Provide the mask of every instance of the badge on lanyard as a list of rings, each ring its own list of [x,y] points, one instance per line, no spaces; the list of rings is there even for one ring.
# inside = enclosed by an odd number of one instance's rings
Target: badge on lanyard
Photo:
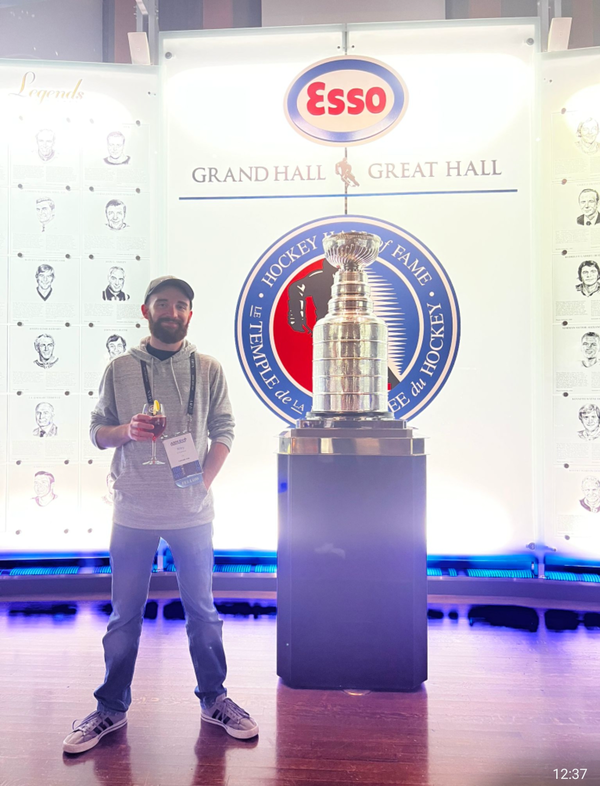
[[[203,477],[202,469],[200,464],[198,454],[191,433],[188,432],[171,438],[164,439],[163,443],[176,485],[181,488],[184,488],[201,482]]]

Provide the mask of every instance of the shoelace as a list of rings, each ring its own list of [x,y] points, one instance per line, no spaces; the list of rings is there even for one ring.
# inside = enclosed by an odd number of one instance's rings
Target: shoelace
[[[221,712],[227,714],[231,717],[246,718],[250,717],[249,713],[244,710],[232,700],[227,698],[220,702],[214,706],[219,708]]]
[[[72,730],[75,731],[76,729],[82,731],[84,733],[93,728],[97,725],[102,721],[102,713],[96,710],[91,713],[82,720],[80,721],[74,721],[72,725]]]

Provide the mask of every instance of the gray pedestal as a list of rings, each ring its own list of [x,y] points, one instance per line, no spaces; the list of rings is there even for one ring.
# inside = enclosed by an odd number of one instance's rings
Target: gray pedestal
[[[331,441],[319,434],[320,448],[339,452],[310,454],[316,438],[306,447],[297,442],[310,436],[301,429],[293,429],[280,439],[279,472],[279,511],[277,673],[287,685],[300,688],[357,689],[398,691],[414,689],[427,679],[427,596],[425,514],[425,455],[368,455],[382,451],[394,454],[393,438],[387,442],[363,436],[351,440],[340,430]],[[408,439],[400,452],[405,452],[417,441]]]

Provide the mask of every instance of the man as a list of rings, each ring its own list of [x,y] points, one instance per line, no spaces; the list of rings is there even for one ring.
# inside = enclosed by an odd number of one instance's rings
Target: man
[[[36,136],[37,150],[39,158],[44,162],[47,162],[51,160],[55,157],[54,145],[55,141],[55,135],[53,131],[49,129],[42,129],[37,132]]]
[[[600,223],[600,215],[598,209],[598,204],[600,196],[596,190],[587,188],[581,191],[579,197],[579,204],[582,214],[576,219],[579,225],[591,226]]]
[[[587,155],[594,155],[598,153],[599,149],[597,139],[600,132],[600,127],[597,121],[593,118],[589,118],[579,124],[576,131],[576,143],[580,150]]]
[[[37,285],[36,290],[39,296],[43,301],[47,301],[51,295],[55,273],[53,267],[48,264],[40,264],[37,269],[35,275]]]
[[[36,201],[36,211],[38,219],[41,225],[41,231],[45,233],[47,224],[54,220],[55,214],[55,204],[53,200],[49,198],[38,198]]]
[[[114,266],[110,268],[108,276],[108,286],[102,293],[102,299],[106,301],[126,301],[130,299],[129,295],[123,292],[125,277],[124,269],[118,266]]]
[[[108,157],[104,158],[104,162],[109,165],[127,165],[130,161],[130,156],[124,154],[125,136],[119,131],[108,133],[107,140]]]
[[[582,440],[591,441],[598,439],[600,436],[600,408],[593,404],[581,406],[578,415],[579,419],[583,426],[582,430],[578,431],[578,435]]]
[[[55,479],[53,474],[45,471],[38,471],[34,477],[34,491],[35,495],[33,498],[36,503],[39,507],[46,507],[58,497],[53,490]]]
[[[105,207],[106,224],[111,231],[120,231],[128,227],[128,225],[125,221],[126,211],[126,205],[121,200],[113,199],[108,202]]]
[[[48,402],[39,402],[35,409],[35,417],[37,426],[33,431],[34,437],[53,437],[57,435],[58,429],[57,425],[54,421],[54,406]]]
[[[581,339],[581,347],[584,358],[581,362],[585,368],[590,368],[598,363],[598,351],[600,348],[600,335],[592,331],[589,331],[584,334]]]
[[[582,490],[583,498],[579,500],[582,507],[586,510],[593,513],[600,513],[600,480],[594,477],[587,477],[582,482]]]
[[[103,642],[106,666],[105,682],[95,691],[98,709],[85,718],[64,741],[63,751],[76,754],[92,747],[106,734],[126,724],[134,670],[153,561],[161,535],[169,544],[175,561],[182,602],[186,612],[189,646],[197,681],[195,692],[201,702],[201,720],[223,727],[233,738],[248,739],[257,735],[259,727],[250,716],[227,697],[225,688],[226,664],[222,640],[222,624],[215,610],[212,593],[212,535],[213,503],[210,488],[230,451],[234,423],[223,372],[217,360],[199,353],[185,338],[192,313],[193,290],[187,282],[169,275],[152,280],[146,292],[142,313],[148,321],[151,336],[107,366],[101,383],[99,401],[92,414],[90,433],[92,441],[99,449],[116,448],[111,467],[115,477],[113,527],[110,549],[112,570],[112,613]],[[178,489],[161,445],[165,464],[147,465],[153,437],[152,417],[140,413],[144,401],[158,400],[167,412],[169,434],[187,434],[195,446],[203,469],[203,482]]]
[[[126,350],[126,341],[121,335],[113,334],[107,339],[106,346],[110,360],[125,354]]]
[[[576,285],[576,291],[581,293],[584,297],[590,297],[595,294],[600,290],[600,267],[597,262],[590,260],[586,260],[581,263],[578,268],[578,276],[580,283]]]
[[[34,347],[38,355],[38,359],[33,362],[40,367],[46,369],[52,368],[58,360],[54,355],[55,344],[52,336],[48,334],[40,334],[34,341]]]

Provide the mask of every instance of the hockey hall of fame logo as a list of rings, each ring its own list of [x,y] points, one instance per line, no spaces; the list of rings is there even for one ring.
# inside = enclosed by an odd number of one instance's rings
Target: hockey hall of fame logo
[[[275,242],[259,259],[246,279],[239,298],[236,315],[236,342],[239,359],[249,383],[265,405],[287,422],[303,418],[312,408],[312,332],[316,321],[326,315],[336,269],[325,260],[322,243],[324,237],[337,232],[355,230],[377,234],[383,240],[378,258],[367,270],[376,314],[386,321],[388,329],[388,373],[389,407],[396,418],[410,419],[427,407],[443,387],[452,369],[459,345],[460,321],[458,302],[452,285],[444,268],[428,248],[404,230],[386,221],[368,217],[345,215],[318,219],[297,227]]]

